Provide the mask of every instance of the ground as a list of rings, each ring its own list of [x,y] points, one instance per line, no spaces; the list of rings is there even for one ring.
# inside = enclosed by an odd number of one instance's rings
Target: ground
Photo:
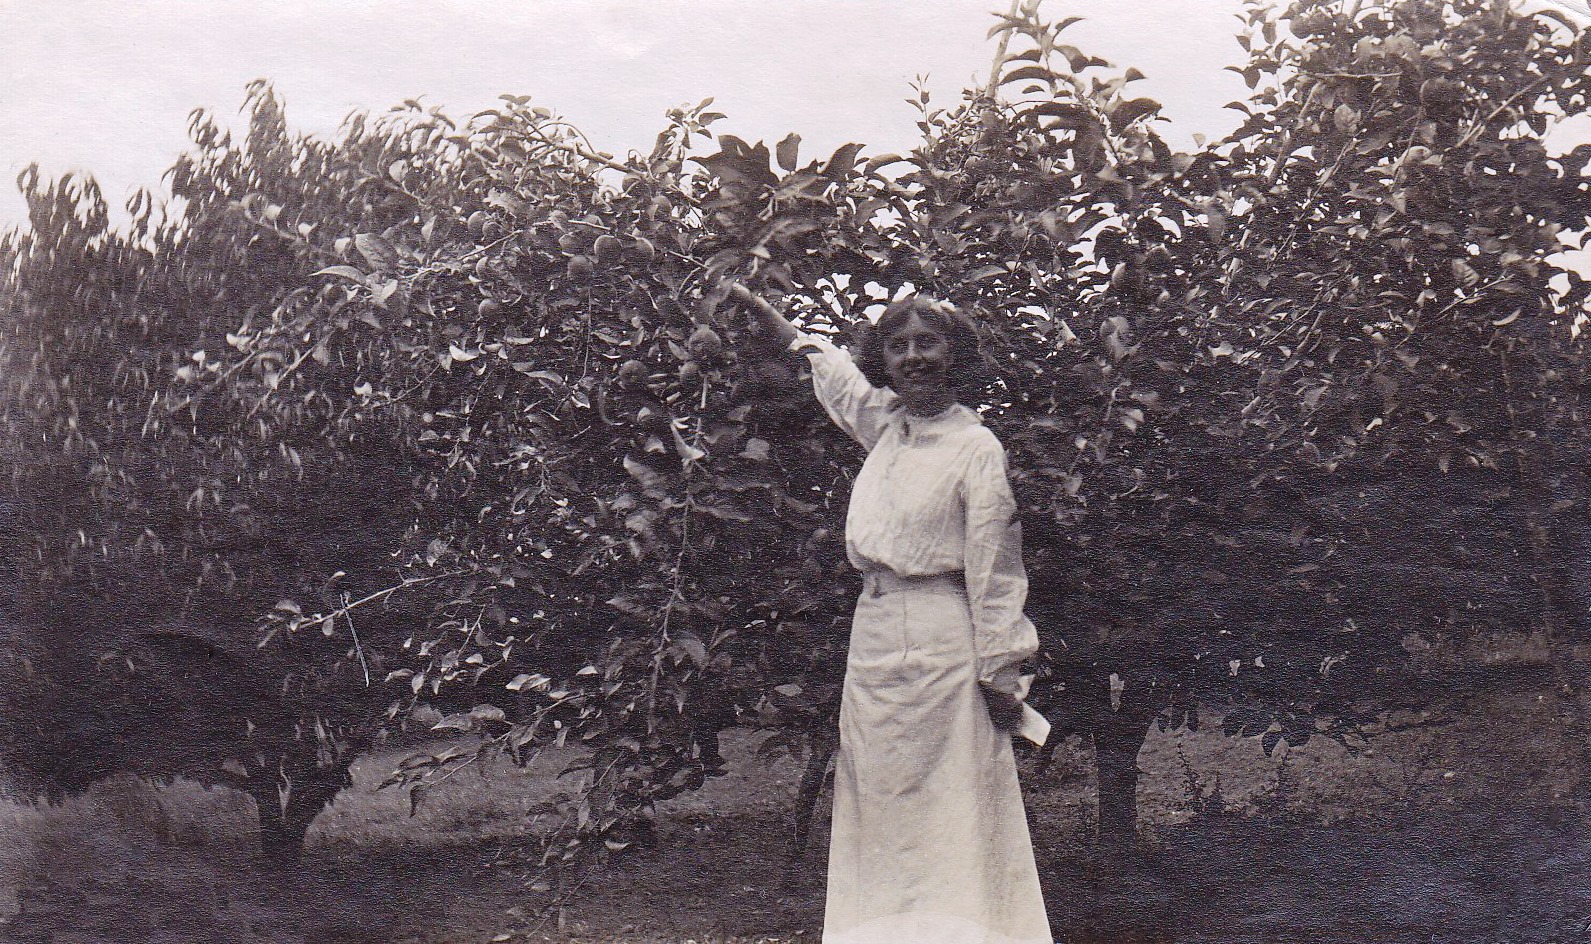
[[[252,802],[240,794],[181,781],[160,787],[116,777],[60,807],[0,804],[0,940],[22,944],[376,944],[487,944],[492,941],[579,944],[742,944],[816,940],[822,909],[824,834],[798,859],[786,856],[797,767],[755,759],[756,731],[728,737],[730,774],[667,806],[657,847],[628,854],[588,878],[561,910],[526,888],[524,870],[493,863],[522,840],[526,809],[570,783],[555,776],[568,757],[546,757],[526,771],[506,765],[453,778],[411,817],[403,794],[375,789],[402,752],[365,757],[355,767],[356,784],[316,821],[301,869],[272,873],[254,855]],[[1092,843],[1093,807],[1088,750],[1074,740],[1045,771],[1024,759],[1024,777],[1038,858],[1057,938],[1070,942],[1534,942],[1591,940],[1591,828],[1583,816],[1584,706],[1546,693],[1518,693],[1483,704],[1454,724],[1386,735],[1357,756],[1320,739],[1281,757],[1267,758],[1253,740],[1226,739],[1216,731],[1154,733],[1140,758],[1142,848],[1132,855],[1108,854]]]

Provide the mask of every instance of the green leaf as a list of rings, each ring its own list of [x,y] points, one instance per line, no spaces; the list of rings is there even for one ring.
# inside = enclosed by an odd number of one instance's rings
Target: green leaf
[[[499,190],[493,190],[484,201],[487,205],[499,208],[522,217],[529,209],[526,203],[514,194]]]
[[[1580,35],[1584,29],[1584,23],[1577,23],[1568,16],[1549,6],[1544,6],[1530,14],[1534,16],[1549,18],[1568,28],[1572,35]]]
[[[455,713],[446,716],[434,724],[430,730],[438,731],[455,730],[461,732],[467,732],[473,729],[475,725],[475,721],[469,713]]]
[[[1118,129],[1123,128],[1137,120],[1158,113],[1162,107],[1160,103],[1148,98],[1138,98],[1119,103],[1111,108],[1108,113],[1113,126]]]
[[[895,163],[906,161],[909,159],[900,155],[891,153],[874,157],[865,162],[863,170],[867,174],[871,174],[883,167]]]
[[[1058,120],[1056,126],[1073,129],[1079,129],[1092,126],[1097,122],[1094,116],[1087,108],[1077,104],[1058,102],[1044,102],[1027,110],[1026,114],[1038,117],[1052,117]]]
[[[623,469],[644,486],[654,486],[663,480],[659,473],[647,466],[625,455],[622,461]]]
[[[791,133],[779,142],[776,148],[776,155],[779,166],[787,172],[792,172],[796,170],[798,149],[801,138],[799,134]]]
[[[686,654],[697,667],[705,667],[708,660],[708,653],[706,647],[702,641],[693,635],[684,634],[675,640],[675,646]]]
[[[486,704],[474,706],[468,715],[477,722],[486,721],[506,722],[506,714],[500,707]]]
[[[319,270],[313,273],[314,276],[327,275],[332,275],[350,279],[363,284],[366,280],[366,274],[355,267],[344,265],[334,265]]]
[[[865,146],[861,144],[849,143],[842,146],[835,152],[824,166],[823,175],[832,180],[838,181],[848,177],[854,169],[856,157]]]
[[[385,308],[387,302],[395,293],[398,287],[397,279],[389,279],[376,286],[372,293],[373,301],[379,306]]]
[[[400,258],[396,249],[382,236],[372,233],[361,233],[354,236],[354,246],[375,271],[388,270],[397,266]]]
[[[505,685],[506,690],[517,692],[528,687],[532,690],[537,690],[545,688],[551,683],[551,679],[538,673],[526,674],[521,673]]]
[[[1029,65],[1014,70],[1002,76],[999,84],[1003,85],[1021,81],[1037,80],[1052,83],[1060,82],[1062,77],[1047,68],[1037,65]]]
[[[1022,28],[1026,25],[1022,20],[1002,14],[995,14],[1001,22],[990,28],[986,34],[986,39],[991,39],[1000,33]]]
[[[560,390],[567,386],[567,378],[559,372],[535,368],[534,364],[527,362],[514,362],[511,366],[516,371],[528,378],[540,381],[554,391]]]
[[[1080,73],[1089,68],[1109,66],[1108,62],[1100,58],[1086,55],[1074,46],[1062,44],[1055,47],[1067,60],[1074,73]]]
[[[681,458],[682,464],[688,467],[706,457],[707,453],[686,441],[677,426],[671,423],[670,427],[676,451]]]

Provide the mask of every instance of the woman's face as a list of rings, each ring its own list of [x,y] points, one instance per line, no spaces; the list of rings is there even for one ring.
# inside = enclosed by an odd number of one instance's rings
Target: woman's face
[[[883,346],[883,363],[892,388],[911,407],[944,409],[953,401],[949,379],[952,354],[949,339],[940,330],[924,322],[918,313],[912,312],[905,321],[885,338]]]

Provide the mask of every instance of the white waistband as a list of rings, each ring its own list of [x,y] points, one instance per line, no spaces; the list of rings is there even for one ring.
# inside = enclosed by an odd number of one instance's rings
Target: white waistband
[[[862,573],[865,586],[874,594],[907,589],[942,589],[965,590],[965,576],[963,571],[953,571],[936,574],[918,575],[900,575],[890,569],[866,569]]]

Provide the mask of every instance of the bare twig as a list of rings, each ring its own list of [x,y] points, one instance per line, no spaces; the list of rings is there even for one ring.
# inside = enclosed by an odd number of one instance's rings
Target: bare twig
[[[1495,120],[1514,105],[1524,96],[1538,89],[1551,79],[1551,75],[1545,75],[1521,89],[1497,106],[1483,119],[1473,124],[1454,146],[1455,150],[1473,143],[1491,122]]]
[[[1010,38],[1014,28],[1008,22],[1008,27],[1001,33],[1001,37],[996,50],[985,95],[991,99],[996,96],[1008,49]],[[1008,15],[1008,21],[1016,20],[1020,11],[1021,0],[1013,0]]]
[[[304,620],[299,627],[317,627],[331,622],[340,617],[345,617],[355,609],[367,604],[381,600],[401,591],[435,581],[463,575],[466,571],[454,570],[449,572],[422,577],[405,578],[401,583],[374,592],[358,600],[348,603],[327,614],[318,614]]]
[[[620,163],[614,160],[572,144],[561,142],[541,134],[538,130],[534,132],[526,132],[525,137],[552,148],[629,175],[638,174],[638,169],[632,166]]]
[[[300,367],[304,361],[310,357],[317,345],[312,344],[306,347],[305,351],[296,358],[292,364],[277,377],[276,384],[258,399],[244,418],[245,422],[253,417],[271,398],[280,384],[293,374]]]
[[[342,597],[345,610],[345,617],[364,676],[365,684],[367,688],[372,684],[368,664],[354,624],[351,612],[346,612],[351,596],[344,590]]]

